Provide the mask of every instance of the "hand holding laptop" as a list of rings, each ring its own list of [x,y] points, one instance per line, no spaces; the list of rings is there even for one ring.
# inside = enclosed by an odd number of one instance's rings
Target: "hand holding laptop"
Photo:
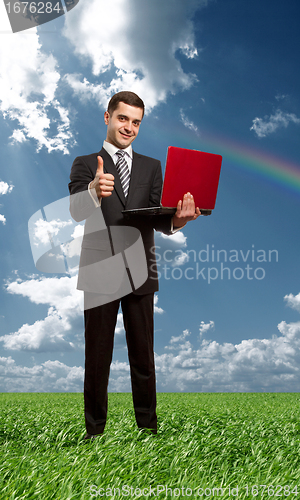
[[[195,220],[201,213],[199,207],[195,208],[195,204],[194,199],[192,194],[188,192],[183,196],[183,200],[179,200],[177,206],[177,210],[173,217],[173,227],[178,228],[183,227],[188,221]]]

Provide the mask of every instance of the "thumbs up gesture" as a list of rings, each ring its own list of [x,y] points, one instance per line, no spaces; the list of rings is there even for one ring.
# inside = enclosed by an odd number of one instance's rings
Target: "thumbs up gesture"
[[[94,180],[90,183],[90,188],[96,190],[96,193],[99,199],[111,196],[112,192],[114,188],[114,175],[107,173],[106,175],[103,171],[103,160],[101,156],[97,157],[98,162],[98,166]]]

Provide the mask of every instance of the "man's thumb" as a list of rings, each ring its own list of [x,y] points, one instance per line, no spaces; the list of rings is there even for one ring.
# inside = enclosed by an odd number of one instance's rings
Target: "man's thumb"
[[[98,161],[98,165],[96,175],[98,175],[98,176],[103,173],[103,158],[100,156],[98,156],[97,159]]]

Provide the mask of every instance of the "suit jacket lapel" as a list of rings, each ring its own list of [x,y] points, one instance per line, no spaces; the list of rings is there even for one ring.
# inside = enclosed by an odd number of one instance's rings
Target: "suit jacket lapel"
[[[109,173],[113,175],[114,177],[114,189],[120,200],[125,207],[125,205],[126,201],[117,170],[115,165],[111,157],[103,147],[99,153],[99,156],[103,157],[104,165],[104,173]]]

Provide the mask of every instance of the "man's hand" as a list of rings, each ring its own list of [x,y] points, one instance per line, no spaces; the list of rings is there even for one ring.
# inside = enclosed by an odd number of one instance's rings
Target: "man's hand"
[[[194,220],[201,214],[200,209],[197,207],[195,210],[195,204],[193,196],[189,192],[184,195],[183,200],[180,200],[177,205],[177,210],[173,217],[173,228],[177,228],[182,227],[189,221]]]
[[[90,189],[95,189],[97,195],[99,199],[111,196],[112,192],[114,189],[114,176],[111,174],[107,174],[103,173],[103,160],[101,156],[96,157],[98,161],[98,165],[95,178],[90,184]]]

